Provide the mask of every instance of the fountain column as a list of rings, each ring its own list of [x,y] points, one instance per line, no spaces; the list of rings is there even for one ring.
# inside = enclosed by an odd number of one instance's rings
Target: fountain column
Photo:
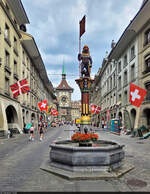
[[[91,85],[92,84],[94,80],[89,77],[82,77],[80,78],[75,80],[79,87],[81,91],[81,114],[80,131],[81,133],[85,133],[89,132],[89,131],[91,127],[91,121],[89,107],[89,92]]]

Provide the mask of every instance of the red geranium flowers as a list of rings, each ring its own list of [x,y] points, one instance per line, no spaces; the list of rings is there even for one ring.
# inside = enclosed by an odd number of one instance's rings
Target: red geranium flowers
[[[93,133],[83,134],[79,133],[75,133],[77,134],[72,135],[71,139],[73,140],[71,141],[78,142],[82,142],[95,141],[99,139],[97,138],[99,138],[97,134]]]

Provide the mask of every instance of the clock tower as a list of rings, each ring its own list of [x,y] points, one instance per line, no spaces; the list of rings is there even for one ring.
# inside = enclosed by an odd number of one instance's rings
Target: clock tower
[[[60,83],[56,89],[56,94],[58,102],[59,106],[58,104],[59,119],[65,121],[70,121],[72,120],[71,115],[71,95],[73,92],[73,88],[69,86],[66,80],[66,75],[64,67],[64,64],[63,66],[62,75],[62,79]]]

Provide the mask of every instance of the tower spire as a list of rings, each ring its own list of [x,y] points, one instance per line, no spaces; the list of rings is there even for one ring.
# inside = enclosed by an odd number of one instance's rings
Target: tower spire
[[[66,76],[64,64],[63,62],[62,74],[62,79],[65,80],[66,78]]]

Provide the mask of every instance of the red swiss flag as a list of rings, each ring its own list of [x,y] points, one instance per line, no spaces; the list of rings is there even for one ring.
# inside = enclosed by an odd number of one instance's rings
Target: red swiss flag
[[[57,109],[52,108],[51,113],[53,116],[57,116],[58,114],[58,113]]]
[[[98,114],[100,113],[101,108],[102,107],[98,106],[97,105],[95,113]]]
[[[145,96],[147,91],[145,89],[141,88],[138,86],[132,83],[130,85],[130,89],[129,100],[131,103],[132,104],[135,106],[140,107],[141,104],[144,99]]]
[[[96,107],[98,106],[94,105],[90,105],[91,110],[90,111],[93,115],[96,111]]]
[[[40,102],[39,101],[38,105],[41,111],[46,110],[47,112],[47,100],[45,100]]]

